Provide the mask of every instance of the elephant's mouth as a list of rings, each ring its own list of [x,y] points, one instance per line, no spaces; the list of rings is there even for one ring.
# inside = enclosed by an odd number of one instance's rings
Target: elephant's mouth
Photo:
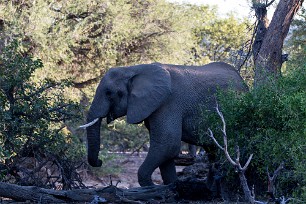
[[[111,123],[115,118],[114,113],[110,112],[107,114],[107,124]]]

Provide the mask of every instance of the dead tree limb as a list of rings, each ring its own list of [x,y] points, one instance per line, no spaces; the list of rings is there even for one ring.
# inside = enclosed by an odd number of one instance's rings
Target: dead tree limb
[[[168,198],[174,198],[174,185],[160,185],[147,187],[127,189],[120,189],[114,186],[104,187],[106,188],[90,189],[83,189],[67,190],[59,191],[50,189],[46,189],[33,186],[22,186],[1,182],[0,183],[0,197],[8,198],[19,201],[29,201],[43,203],[85,202],[90,202],[97,198],[103,199],[108,202],[115,203],[137,203],[137,201],[161,200],[165,200]]]
[[[243,167],[241,166],[240,161],[240,154],[239,147],[237,147],[236,153],[237,153],[235,161],[230,155],[229,156],[226,128],[226,123],[223,115],[220,111],[217,103],[216,110],[217,112],[222,121],[223,126],[221,130],[223,134],[223,138],[224,146],[221,146],[215,138],[211,129],[208,129],[209,133],[209,136],[215,143],[224,153],[227,159],[234,167],[237,171],[240,179],[241,186],[242,186],[245,197],[246,200],[253,204],[258,202],[255,201],[255,198],[250,189],[248,185],[247,180],[245,176],[245,172],[247,168],[250,163],[253,156],[253,154],[251,154],[246,163]]]

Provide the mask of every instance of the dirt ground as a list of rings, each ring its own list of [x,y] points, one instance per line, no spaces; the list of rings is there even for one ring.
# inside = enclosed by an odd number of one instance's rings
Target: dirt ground
[[[130,188],[139,187],[137,176],[137,172],[139,167],[142,163],[146,157],[146,153],[138,153],[140,154],[134,153],[135,154],[127,153],[111,153],[115,155],[115,159],[109,163],[103,164],[101,168],[106,165],[115,165],[119,166],[120,170],[119,172],[109,173],[105,175],[88,178],[88,179],[84,178],[84,183],[89,186],[94,186],[99,187],[108,186],[112,180],[113,186],[119,181],[117,187],[122,188]],[[157,184],[162,184],[162,181],[159,169],[156,169],[152,176],[153,182]],[[177,167],[177,172],[182,171],[183,167]],[[111,174],[111,179],[109,178]]]
[[[138,183],[137,176],[137,172],[139,167],[142,163],[146,157],[146,153],[135,154],[127,153],[114,153],[116,158],[109,164],[103,164],[102,167],[107,165],[111,165],[115,164],[121,167],[121,171],[119,173],[115,173],[111,174],[97,177],[92,177],[87,180],[82,181],[88,186],[103,187],[110,185],[110,175],[112,176],[112,184],[115,185],[119,180],[117,187],[122,188],[131,188],[140,187]],[[184,200],[176,203],[202,204],[218,204],[223,203],[218,200],[209,202],[201,201],[192,201]],[[162,181],[159,169],[156,169],[152,176],[153,182],[157,184],[162,184]],[[182,166],[176,166],[176,171],[180,172],[185,168]],[[151,203],[158,203],[157,201]]]

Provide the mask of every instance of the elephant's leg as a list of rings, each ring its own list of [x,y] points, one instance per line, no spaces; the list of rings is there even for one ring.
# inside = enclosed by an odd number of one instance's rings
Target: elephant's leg
[[[152,181],[152,180],[151,176],[154,171],[159,165],[160,162],[157,157],[154,157],[154,155],[157,152],[152,149],[150,144],[150,148],[147,156],[142,164],[138,170],[138,181],[141,187],[142,186],[150,186],[155,184]]]
[[[148,154],[145,160],[139,169],[138,174],[138,181],[141,186],[153,185],[152,181],[151,176],[153,172],[156,168],[160,167],[162,178],[165,184],[173,182],[177,179],[175,167],[173,159],[179,154],[181,145],[182,128],[182,124],[181,117],[177,115],[173,114],[173,112],[166,108],[159,110],[162,112],[155,112],[155,116],[153,114],[147,122],[147,127],[149,128],[150,138],[150,146]]]
[[[171,159],[165,162],[161,165],[159,166],[162,178],[165,185],[175,182],[177,180],[177,176],[175,166],[174,159]]]
[[[150,186],[154,185],[153,180],[152,182],[151,176],[155,169],[153,166],[146,167],[148,166],[148,164],[144,164],[148,162],[144,162],[140,167],[138,170],[138,182],[140,186]]]
[[[189,144],[188,146],[189,150],[189,154],[193,156],[194,157],[196,157],[197,146],[195,145],[193,145]]]
[[[180,150],[180,141],[178,141],[177,145],[160,143],[151,142],[150,144],[150,148],[147,156],[145,160],[138,170],[138,181],[140,185],[140,186],[144,186],[155,185],[152,181],[151,176],[154,171],[157,167],[160,167],[162,178],[164,182],[164,184],[167,184],[173,182],[177,179],[175,167],[173,159],[179,152]]]

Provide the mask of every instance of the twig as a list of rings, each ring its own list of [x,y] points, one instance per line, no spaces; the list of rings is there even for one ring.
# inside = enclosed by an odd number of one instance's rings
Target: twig
[[[242,64],[239,66],[238,71],[240,74],[240,71],[243,66],[249,58],[252,50],[252,47],[255,37],[258,27],[258,21],[256,21],[255,24],[254,28],[250,42],[249,46],[248,47],[248,51],[246,56]]]

